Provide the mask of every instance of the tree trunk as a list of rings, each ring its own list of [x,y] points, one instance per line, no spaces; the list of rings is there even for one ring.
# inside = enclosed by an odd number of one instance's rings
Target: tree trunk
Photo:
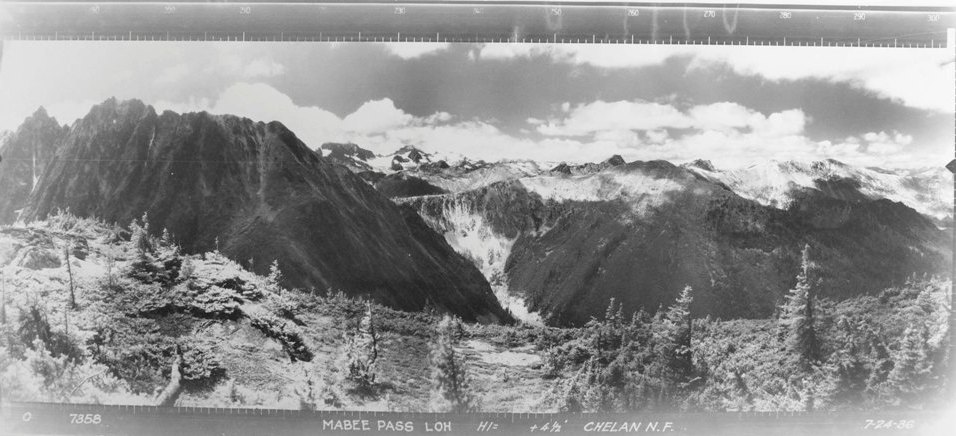
[[[176,357],[171,368],[171,374],[169,383],[159,395],[156,400],[157,406],[170,407],[174,406],[183,389],[181,382],[182,376],[181,372],[182,362],[182,353],[180,347],[177,345],[176,352]]]
[[[66,262],[66,266],[69,278],[69,304],[71,310],[75,310],[76,306],[74,286],[74,282],[70,260],[70,244],[68,243],[64,247],[64,253]]]
[[[5,277],[1,271],[0,274],[0,325],[6,325],[6,312],[5,307],[6,303],[5,290]]]

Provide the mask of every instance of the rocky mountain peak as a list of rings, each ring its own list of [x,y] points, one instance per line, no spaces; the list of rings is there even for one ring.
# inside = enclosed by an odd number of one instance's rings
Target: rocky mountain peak
[[[328,156],[337,159],[354,158],[363,161],[367,161],[372,159],[376,156],[372,151],[364,149],[353,143],[325,143],[321,145],[320,149],[329,151]]]
[[[479,271],[422,222],[420,217],[399,207],[350,171],[341,170],[310,149],[280,122],[263,123],[230,115],[164,112],[161,116],[143,102],[110,99],[92,108],[88,114],[61,135],[55,135],[43,144],[52,144],[45,169],[32,179],[30,160],[17,159],[17,172],[0,168],[0,217],[9,223],[21,209],[24,220],[40,219],[59,209],[68,209],[74,214],[124,224],[147,214],[155,232],[167,229],[188,253],[217,249],[255,272],[266,273],[274,260],[278,262],[289,287],[322,291],[332,290],[369,298],[403,310],[419,310],[430,304],[471,320],[502,321],[510,319],[495,299],[488,284]],[[30,147],[22,135],[12,143],[20,148]],[[5,180],[7,174],[18,176]]]
[[[715,167],[710,160],[700,159],[695,159],[695,160],[686,164],[687,167],[692,167],[701,169],[706,171],[713,172],[715,171]]]
[[[615,154],[602,163],[611,166],[616,166],[623,165],[627,162],[619,155]]]

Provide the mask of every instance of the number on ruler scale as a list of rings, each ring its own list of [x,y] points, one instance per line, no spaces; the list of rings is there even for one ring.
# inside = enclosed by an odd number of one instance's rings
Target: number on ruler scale
[[[562,15],[562,9],[560,8],[551,8],[550,11],[551,15],[555,16],[559,16]]]
[[[473,14],[482,14],[483,12],[483,8],[478,7],[474,7],[476,8],[473,8]]]
[[[716,11],[714,10],[707,10],[703,11],[703,17],[706,18],[715,18],[716,16]]]
[[[251,15],[252,11],[251,6],[242,6],[240,7],[239,8],[239,14],[242,15]]]
[[[784,20],[788,20],[792,18],[792,12],[788,11],[781,11],[779,14],[779,19]]]
[[[864,12],[854,12],[853,16],[853,20],[856,21],[865,21],[866,19],[866,13]]]
[[[93,5],[89,7],[89,13],[94,14],[99,14],[100,12],[100,6],[98,5]]]
[[[176,10],[176,6],[174,5],[165,5],[163,11],[163,13],[168,15],[171,14],[175,14]]]
[[[928,17],[927,16],[929,22],[938,22],[940,19],[940,15],[938,14],[932,13],[934,14],[929,14]]]
[[[627,16],[632,17],[636,17],[640,15],[640,10],[636,8],[628,8],[627,11]]]
[[[395,7],[393,13],[395,15],[405,15],[406,13],[407,12],[405,7]]]

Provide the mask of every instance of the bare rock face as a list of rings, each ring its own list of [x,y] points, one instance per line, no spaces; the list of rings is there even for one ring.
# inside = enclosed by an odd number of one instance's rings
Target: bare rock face
[[[374,153],[368,150],[364,149],[353,143],[325,143],[319,148],[325,151],[325,156],[327,160],[343,165],[357,173],[371,170],[372,166],[367,162],[375,157]]]
[[[480,272],[423,223],[417,214],[408,215],[347,168],[330,164],[278,122],[264,123],[231,116],[216,116],[205,113],[176,114],[168,111],[160,114],[139,101],[118,102],[111,99],[95,107],[57,142],[56,153],[45,167],[32,193],[22,206],[24,219],[42,218],[61,208],[76,214],[124,224],[147,213],[153,230],[167,229],[185,250],[195,252],[217,249],[264,275],[273,261],[277,259],[288,286],[363,295],[400,309],[417,310],[432,305],[471,320],[494,322],[511,319],[496,300]]]
[[[41,108],[21,124],[18,130],[0,141],[0,213],[0,223],[11,223],[17,219],[20,210],[35,187],[39,177],[55,152],[57,144],[65,135],[68,129],[59,125],[56,120],[48,116],[45,109]]]
[[[27,247],[22,251],[14,262],[18,266],[33,270],[37,270],[54,268],[58,268],[62,266],[61,259],[53,251],[38,247]]]

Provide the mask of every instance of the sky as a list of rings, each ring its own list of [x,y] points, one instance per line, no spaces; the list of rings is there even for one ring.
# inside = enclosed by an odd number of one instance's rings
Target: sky
[[[396,43],[342,43],[72,42],[8,41],[0,61],[0,130],[13,130],[41,105],[61,123],[71,124],[106,98],[139,99],[161,110],[233,114],[261,121],[281,121],[313,149],[326,142],[352,142],[383,155],[408,144],[439,154],[489,160],[528,159],[549,162],[592,162],[618,154],[629,161],[659,159],[681,162],[699,158],[712,160],[718,167],[739,167],[766,160],[813,160],[831,158],[857,165],[907,168],[941,166],[953,158],[954,62],[952,49],[911,49],[796,47]]]

